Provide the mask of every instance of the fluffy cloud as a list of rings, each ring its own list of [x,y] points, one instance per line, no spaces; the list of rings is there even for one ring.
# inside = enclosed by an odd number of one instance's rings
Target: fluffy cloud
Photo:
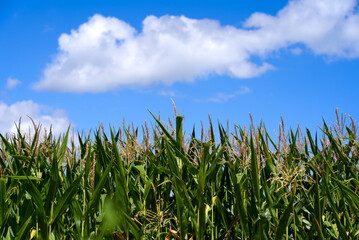
[[[290,1],[287,6],[280,10],[276,16],[273,16],[262,13],[255,13],[244,23],[244,27],[256,29],[248,35],[248,42],[251,42],[251,52],[267,53],[294,44],[299,43],[303,44],[317,54],[346,58],[355,58],[359,56],[359,15],[357,11],[358,5],[356,0],[301,0],[299,1]]]
[[[12,89],[21,84],[21,81],[15,78],[11,78],[11,77],[7,79],[6,86],[7,89]]]
[[[81,92],[86,91],[95,92],[108,90],[125,85],[148,85],[159,82],[170,84],[176,81],[190,81],[199,76],[203,76],[213,72],[217,74],[229,74],[236,77],[251,77],[261,74],[271,67],[267,64],[258,66],[248,61],[250,55],[242,47],[238,47],[236,37],[238,30],[232,27],[221,27],[217,21],[207,20],[195,20],[184,17],[164,16],[160,18],[149,16],[144,20],[142,33],[138,33],[130,26],[124,22],[115,18],[95,15],[88,22],[83,24],[76,30],[71,31],[71,34],[62,34],[59,39],[59,47],[60,51],[53,63],[45,69],[43,79],[35,85],[36,89],[44,90]]]
[[[40,105],[31,101],[23,101],[17,102],[11,105],[8,105],[0,101],[0,134],[15,133],[16,131],[16,125],[18,125],[21,116],[21,130],[24,132],[28,132],[30,128],[33,134],[33,122],[27,117],[30,116],[34,120],[35,124],[41,123],[43,127],[49,130],[51,125],[53,134],[58,135],[65,132],[69,126],[70,122],[66,115],[64,111],[60,110],[52,110],[45,106]]]
[[[206,19],[191,19],[184,16],[164,16],[160,17],[148,16],[143,22],[142,32],[137,33],[135,29],[125,22],[113,17],[105,17],[97,14],[69,34],[63,33],[59,39],[59,51],[55,58],[45,69],[42,79],[34,85],[35,89],[68,92],[97,92],[110,90],[125,86],[144,86],[158,83],[171,84],[177,81],[192,81],[196,78],[206,76],[210,74],[223,75],[228,75],[235,78],[250,78],[260,75],[274,67],[263,60],[273,52],[297,44],[301,44],[317,54],[340,58],[355,58],[359,56],[359,16],[356,11],[357,5],[356,0],[302,0],[290,2],[274,16],[262,13],[254,13],[244,23],[242,29],[231,26],[221,26],[218,21]],[[254,56],[260,56],[263,62],[258,64],[250,60]],[[299,53],[301,49],[296,49],[294,53]]]

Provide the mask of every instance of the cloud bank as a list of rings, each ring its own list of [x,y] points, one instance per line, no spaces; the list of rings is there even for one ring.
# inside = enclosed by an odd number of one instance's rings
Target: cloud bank
[[[45,68],[42,79],[34,85],[34,89],[41,90],[68,92],[98,92],[111,90],[125,86],[147,86],[158,83],[169,84],[179,81],[192,81],[199,77],[205,77],[211,74],[230,76],[234,78],[251,78],[260,75],[275,67],[264,61],[271,53],[298,43],[309,49],[315,54],[338,58],[357,58],[359,54],[359,17],[356,0],[300,0],[290,2],[274,16],[263,13],[254,13],[245,21],[242,28],[237,28],[233,26],[221,26],[218,21],[207,19],[193,19],[182,16],[164,16],[160,17],[150,16],[144,18],[142,32],[138,32],[127,23],[114,17],[107,17],[97,14],[68,34],[64,33],[59,38],[59,51],[51,63]],[[259,56],[262,62],[257,64],[250,59],[255,56]],[[296,47],[292,54],[299,54],[302,49]]]
[[[20,101],[10,105],[0,101],[0,133],[4,135],[8,133],[16,133],[17,131],[15,126],[19,124],[19,120],[21,116],[21,130],[26,133],[28,133],[30,128],[32,135],[33,131],[33,122],[27,117],[30,116],[34,120],[35,124],[41,123],[43,128],[50,129],[50,125],[52,128],[53,134],[58,136],[66,131],[69,126],[70,122],[66,115],[65,111],[59,110],[52,110],[45,106],[36,103],[32,101]]]

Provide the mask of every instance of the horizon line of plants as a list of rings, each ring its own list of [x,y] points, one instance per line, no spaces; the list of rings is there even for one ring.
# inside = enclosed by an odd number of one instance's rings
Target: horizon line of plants
[[[323,119],[323,137],[312,136],[308,129],[303,133],[300,128],[286,131],[282,120],[277,141],[272,139],[263,124],[257,127],[252,123],[249,129],[235,125],[232,134],[219,123],[217,141],[211,119],[208,134],[203,130],[198,138],[194,129],[190,136],[183,136],[183,117],[176,114],[175,124],[162,122],[151,113],[156,123],[150,129],[146,124],[139,129],[125,125],[117,130],[111,128],[108,135],[102,126],[85,136],[78,134],[78,147],[72,141],[69,145],[69,129],[62,137],[54,138],[51,132],[42,134],[41,125],[34,125],[34,134],[28,137],[19,130],[14,136],[0,136],[0,239],[11,239],[192,239],[359,239],[359,182],[358,173],[359,161],[357,128],[352,118],[350,124],[346,126],[343,115],[340,119],[337,111],[337,123],[329,127]],[[141,141],[137,140],[141,131],[143,136]]]

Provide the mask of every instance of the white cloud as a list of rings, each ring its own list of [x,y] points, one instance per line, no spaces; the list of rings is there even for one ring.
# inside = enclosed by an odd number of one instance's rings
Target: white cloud
[[[59,51],[55,58],[45,69],[42,79],[34,85],[35,89],[68,92],[97,92],[110,90],[125,86],[146,86],[158,83],[171,84],[177,81],[192,81],[196,78],[205,76],[209,74],[226,75],[236,78],[250,78],[260,75],[274,67],[263,60],[273,52],[297,44],[303,45],[314,53],[339,58],[354,58],[359,56],[359,16],[356,10],[357,0],[299,0],[290,2],[274,16],[263,13],[254,13],[243,24],[244,28],[238,28],[231,26],[221,26],[218,21],[206,19],[191,19],[184,16],[164,16],[160,17],[148,16],[143,22],[142,32],[137,33],[135,29],[125,22],[113,17],[105,17],[97,14],[69,34],[63,33],[59,39]],[[260,56],[263,62],[258,64],[251,61],[251,56]],[[299,53],[301,49],[296,49],[293,53]]]
[[[222,27],[217,21],[209,20],[197,20],[184,17],[164,16],[159,18],[152,16],[147,17],[143,23],[143,32],[138,34],[129,24],[115,18],[95,15],[76,30],[72,30],[70,34],[62,34],[59,39],[59,47],[60,51],[52,63],[48,65],[40,82],[35,85],[35,89],[43,90],[81,92],[85,91],[96,92],[109,90],[123,86],[149,85],[160,82],[170,84],[176,81],[191,81],[196,77],[213,73],[222,75],[227,74],[237,77],[245,78],[257,76],[271,68],[269,64],[257,65],[248,61],[250,55],[237,42],[238,35],[240,30],[230,26]]]
[[[177,94],[173,91],[167,90],[162,90],[158,91],[158,95],[159,94],[163,96],[175,97],[176,95]]]
[[[20,127],[23,132],[28,133],[30,128],[32,134],[33,132],[33,122],[27,117],[30,116],[34,120],[35,124],[41,123],[43,128],[45,128],[48,130],[52,127],[53,134],[58,136],[66,131],[70,124],[65,112],[61,110],[52,110],[45,106],[36,103],[32,101],[20,101],[10,105],[0,101],[0,133],[4,135],[4,134],[9,133],[16,133],[16,125],[18,125],[21,116],[21,123]]]
[[[359,57],[359,16],[356,9],[358,5],[356,0],[298,0],[289,2],[276,16],[272,16],[262,13],[255,13],[245,22],[244,26],[250,28],[257,28],[249,35],[251,39],[261,39],[261,42],[252,41],[252,48],[260,50],[260,53],[265,53],[297,43],[302,43],[316,54],[320,54],[337,57],[352,58]]]
[[[21,84],[21,81],[15,78],[11,78],[11,77],[7,79],[6,86],[7,89],[12,89]]]
[[[252,90],[250,88],[246,87],[241,87],[239,90],[232,93],[223,93],[221,92],[217,93],[215,97],[212,97],[208,98],[208,101],[213,102],[225,102],[231,99],[237,97],[235,96],[246,94],[252,92]]]
[[[303,50],[301,48],[298,47],[290,49],[290,52],[294,55],[298,55],[302,54]]]

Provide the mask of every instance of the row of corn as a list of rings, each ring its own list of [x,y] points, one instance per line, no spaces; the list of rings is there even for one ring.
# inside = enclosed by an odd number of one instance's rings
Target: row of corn
[[[275,139],[269,135],[264,125],[256,127],[252,124],[250,128],[235,126],[232,134],[220,124],[215,132],[211,122],[209,130],[197,136],[195,130],[187,137],[183,132],[183,116],[176,116],[174,125],[170,122],[166,124],[154,116],[154,125],[137,128],[124,126],[118,129],[110,128],[107,133],[102,127],[86,136],[78,134],[77,145],[71,138],[69,132],[57,138],[41,130],[41,126],[37,126],[31,136],[20,131],[14,136],[0,136],[0,239],[199,239],[359,239],[359,180],[358,175],[359,145],[353,120],[348,126],[338,120],[338,124],[329,126],[324,122],[317,135],[300,129],[285,131],[283,122],[279,128],[279,133]]]

